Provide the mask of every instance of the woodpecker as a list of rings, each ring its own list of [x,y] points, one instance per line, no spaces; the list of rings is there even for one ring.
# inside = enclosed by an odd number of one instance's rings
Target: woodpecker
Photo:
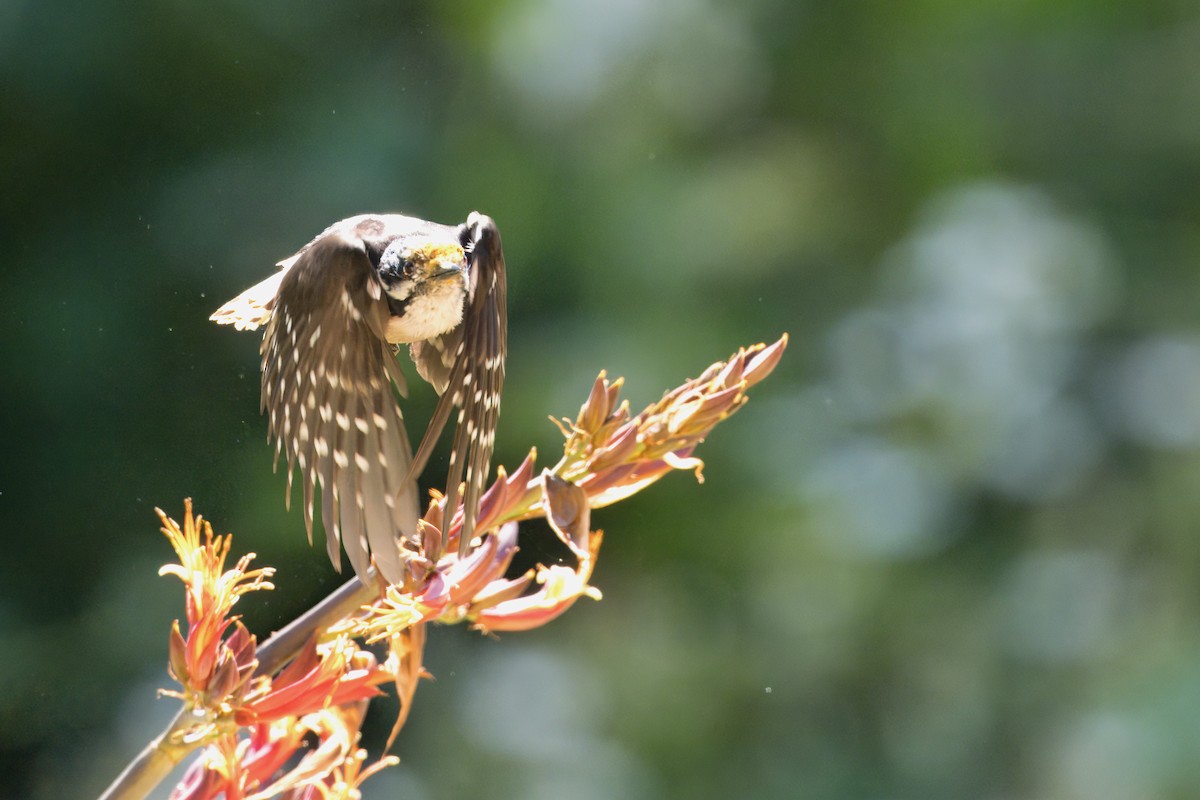
[[[490,467],[503,383],[507,333],[505,264],[499,232],[491,218],[473,211],[462,225],[449,226],[397,214],[354,216],[331,225],[293,256],[278,263],[280,270],[219,308],[210,319],[246,331],[265,326],[261,349],[261,408],[268,416],[269,439],[287,463],[287,503],[290,508],[293,476],[298,468],[303,486],[305,526],[311,544],[315,494],[319,493],[329,558],[340,572],[339,538],[357,575],[365,582],[372,558],[383,577],[393,584],[404,579],[404,537],[416,537],[419,508],[415,477],[423,470],[455,406],[458,410],[446,486],[444,537],[448,533],[465,479],[459,554],[464,555],[474,533],[479,501]],[[441,395],[414,458],[395,392],[407,398],[407,384],[395,356],[406,343],[417,372]]]

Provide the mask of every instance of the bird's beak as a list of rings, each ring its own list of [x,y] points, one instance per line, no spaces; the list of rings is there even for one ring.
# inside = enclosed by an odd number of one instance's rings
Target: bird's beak
[[[429,274],[430,279],[440,279],[455,276],[466,271],[467,265],[465,262],[461,264],[448,263],[448,265],[444,263],[440,263],[436,269]]]
[[[428,268],[427,278],[433,280],[452,278],[465,272],[468,267],[468,262],[462,249],[456,244],[445,243],[433,246],[427,250]]]

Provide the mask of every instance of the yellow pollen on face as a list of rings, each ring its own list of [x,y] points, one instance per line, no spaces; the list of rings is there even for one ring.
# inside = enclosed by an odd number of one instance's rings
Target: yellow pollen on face
[[[412,251],[409,257],[416,265],[430,269],[462,265],[465,261],[465,254],[461,246],[456,244],[434,243],[429,243],[419,247]]]

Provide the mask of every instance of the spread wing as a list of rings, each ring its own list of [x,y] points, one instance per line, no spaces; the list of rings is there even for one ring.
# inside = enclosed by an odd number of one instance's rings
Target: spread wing
[[[276,444],[276,464],[281,453],[287,455],[289,507],[293,475],[298,466],[303,486],[305,523],[311,543],[315,493],[319,490],[328,554],[340,571],[339,538],[356,573],[365,581],[372,554],[382,575],[390,582],[401,582],[405,570],[398,537],[417,532],[418,501],[415,481],[410,479],[411,451],[392,385],[404,392],[404,378],[384,337],[389,307],[362,240],[341,232],[329,232],[302,251],[282,276],[262,345],[262,408],[267,412],[270,436]]]
[[[231,324],[238,330],[256,330],[269,321],[273,310],[280,283],[284,274],[284,270],[275,273],[224,304],[210,316],[210,320],[220,324]]]
[[[412,354],[419,373],[442,394],[414,459],[414,473],[422,471],[454,406],[459,408],[447,478],[444,535],[448,534],[465,473],[465,488],[462,492],[463,514],[458,553],[464,554],[474,533],[479,501],[488,476],[500,406],[507,344],[506,269],[499,232],[490,218],[473,212],[459,232],[465,249],[470,253],[470,290],[462,324],[447,334],[412,346]]]

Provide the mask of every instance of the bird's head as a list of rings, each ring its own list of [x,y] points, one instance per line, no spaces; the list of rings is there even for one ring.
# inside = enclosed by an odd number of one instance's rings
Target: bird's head
[[[386,293],[392,300],[407,303],[419,294],[434,294],[452,299],[456,296],[460,303],[466,289],[467,258],[461,245],[453,239],[431,238],[423,236],[398,237],[388,245],[380,256],[378,274]]]
[[[439,238],[410,236],[399,238],[389,244],[381,255],[378,267],[378,275],[386,294],[391,315],[388,323],[387,340],[392,343],[422,341],[445,333],[459,325],[463,318],[465,301],[468,293],[468,262],[462,246],[453,237]]]

